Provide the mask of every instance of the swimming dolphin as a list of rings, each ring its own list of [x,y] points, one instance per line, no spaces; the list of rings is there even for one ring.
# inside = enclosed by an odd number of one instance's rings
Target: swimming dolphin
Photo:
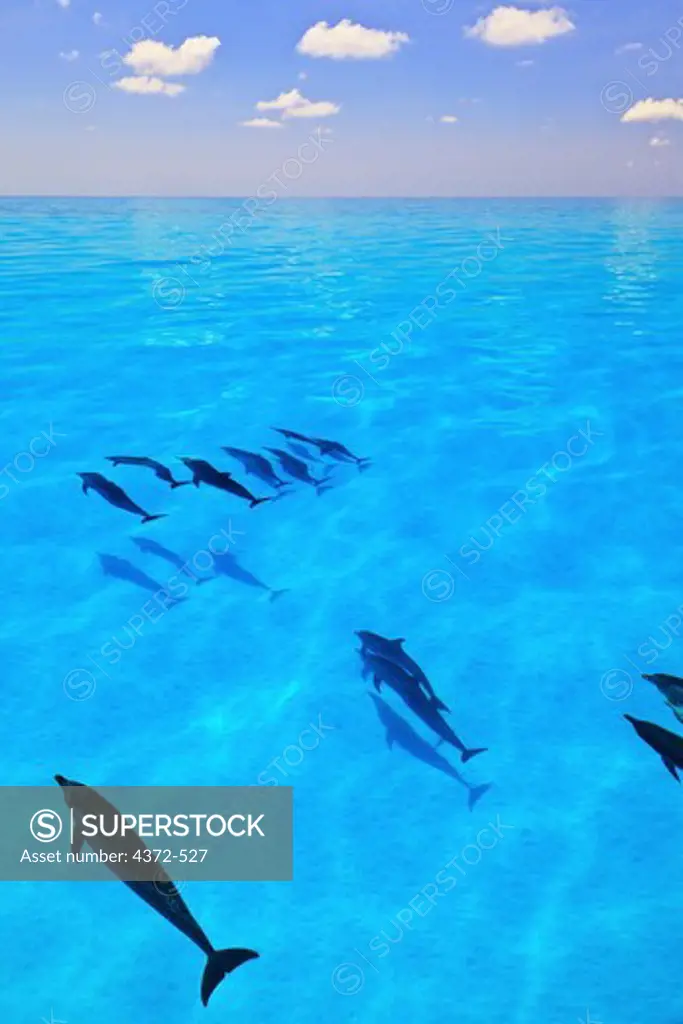
[[[166,513],[153,515],[146,512],[139,506],[115,483],[105,478],[102,474],[94,472],[77,473],[83,482],[82,487],[83,493],[87,494],[90,489],[94,490],[107,501],[115,507],[141,516],[141,521],[145,523],[165,517]]]
[[[142,552],[155,555],[163,559],[168,562],[176,568],[183,571],[187,568],[187,559],[185,562],[179,555],[155,541],[148,538],[144,538],[132,537],[131,540]],[[196,585],[207,582],[214,577],[196,578]]]
[[[107,867],[137,895],[188,938],[206,955],[207,961],[202,978],[200,991],[202,1004],[206,1007],[213,992],[225,976],[244,963],[260,956],[254,950],[242,948],[215,949],[191,913],[171,879],[158,864],[155,868],[155,877],[153,881],[148,878],[142,863],[147,847],[135,832],[129,830],[124,838],[120,836],[85,838],[82,833],[82,819],[85,814],[103,815],[105,819],[103,831],[113,832],[112,824],[119,812],[97,792],[84,784],[68,779],[61,775],[54,775],[55,781],[60,785],[66,804],[74,813],[74,835],[71,853],[79,853],[85,841],[94,853],[116,853],[125,855],[125,862],[107,861]],[[136,880],[130,879],[139,863],[139,873],[146,876]]]
[[[197,488],[202,483],[221,489],[225,489],[224,485],[227,478],[231,477],[230,473],[217,469],[205,460],[180,457],[180,461],[193,473],[192,482]]]
[[[170,597],[165,587],[157,582],[129,561],[106,553],[97,553],[103,573],[107,576],[132,583],[154,594],[163,593]],[[176,603],[180,603],[181,599],[170,598]]]
[[[222,450],[238,461],[247,473],[255,476],[268,485],[276,489],[288,486],[288,482],[282,480],[278,477],[269,461],[262,455],[237,448],[223,446]]]
[[[281,428],[271,428],[285,437],[290,440],[299,441],[311,445],[316,446],[316,442],[311,438],[297,432]]]
[[[303,461],[315,464],[319,464],[322,460],[318,456],[307,449],[303,445],[289,440],[285,441],[286,446],[293,455]]]
[[[288,591],[284,589],[277,590],[265,584],[247,570],[240,566],[235,556],[230,552],[214,554],[214,567],[217,574],[224,575],[237,581],[261,590],[269,592],[271,602]]]
[[[471,811],[477,802],[491,786],[491,784],[473,786],[464,779],[450,763],[425,740],[399,715],[380,697],[373,693],[369,693],[379,717],[386,730],[386,741],[390,750],[395,743],[417,759],[433,767],[454,779],[467,788],[469,792],[468,806]]]
[[[683,679],[672,675],[659,673],[657,674],[643,674],[642,678],[653,683],[662,694],[668,707],[671,709],[679,721],[683,722]]]
[[[439,736],[441,742],[448,742],[460,751],[463,763],[480,753],[484,752],[489,748],[467,748],[454,732],[419,686],[416,679],[395,663],[376,655],[359,650],[363,663],[363,679],[372,674],[376,690],[380,693],[382,683],[389,685],[421,720]]]
[[[114,467],[121,465],[146,467],[152,469],[156,477],[170,484],[171,488],[175,488],[189,484],[193,481],[177,481],[168,468],[158,461],[145,457],[116,456],[114,457],[106,457],[108,461],[112,462]]]
[[[193,474],[193,483],[198,487],[203,483],[243,498],[249,501],[251,507],[267,501],[272,501],[270,497],[257,498],[244,487],[232,478],[231,474],[217,469],[204,460],[181,458],[181,460]]]
[[[677,769],[683,770],[683,738],[668,730],[655,724],[624,714],[624,718],[632,724],[637,734],[659,754],[665,766],[675,779],[680,782]]]
[[[445,711],[450,713],[450,709],[437,697],[431,684],[420,667],[402,648],[406,638],[388,639],[370,631],[362,630],[355,633],[361,641],[362,648],[394,662],[411,675],[415,677],[437,709]]]
[[[347,448],[339,442],[315,438],[311,440],[319,449],[322,454],[341,462],[357,464],[359,471],[362,471],[371,465],[371,460],[368,458],[362,458],[355,455]]]
[[[271,448],[265,448],[270,452],[276,456],[283,470],[289,475],[295,479],[314,486],[318,495],[331,488],[325,486],[329,478],[328,475],[320,480],[313,478],[306,463],[296,458],[289,453],[281,449]]]

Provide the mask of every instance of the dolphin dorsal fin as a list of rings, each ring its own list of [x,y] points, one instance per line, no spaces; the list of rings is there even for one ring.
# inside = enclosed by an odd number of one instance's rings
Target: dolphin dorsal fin
[[[391,644],[400,648],[402,647],[403,643],[405,643],[405,638],[401,637],[402,638],[397,638],[391,641]]]

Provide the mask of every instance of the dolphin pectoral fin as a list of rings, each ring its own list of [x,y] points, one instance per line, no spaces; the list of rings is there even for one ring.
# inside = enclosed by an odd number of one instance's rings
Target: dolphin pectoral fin
[[[86,495],[88,495],[87,494],[89,490],[89,485],[85,482],[83,482],[82,487],[82,493]]]
[[[443,738],[439,738],[434,747],[435,751],[436,750],[441,746],[443,745],[445,741]]]
[[[662,756],[662,760],[665,766],[670,773],[676,781],[681,782],[677,771],[677,767],[673,761],[669,758],[663,755]]]
[[[211,995],[224,977],[245,962],[259,957],[258,953],[250,949],[234,948],[215,950],[210,953],[201,981],[201,1000],[203,1005],[207,1006]]]
[[[381,680],[376,674],[374,677],[374,686],[378,693],[381,693]]]

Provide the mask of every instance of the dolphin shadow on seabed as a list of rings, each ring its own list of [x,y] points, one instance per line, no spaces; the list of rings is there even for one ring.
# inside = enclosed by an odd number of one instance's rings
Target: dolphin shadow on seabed
[[[227,552],[214,555],[214,569],[217,576],[225,576],[236,581],[268,593],[271,602],[289,591],[285,589],[275,589],[266,584],[240,565],[233,553]]]
[[[173,566],[180,572],[182,572],[189,578],[195,579],[197,585],[204,583],[217,577],[211,576],[200,578],[194,576],[188,569],[188,560],[183,560],[181,556],[157,542],[147,538],[131,537],[132,542],[144,553],[155,555]]]
[[[167,608],[187,600],[183,597],[175,598],[169,592],[166,585],[160,584],[128,560],[104,553],[98,553],[101,567],[105,576],[131,583],[155,595],[163,594],[168,600]]]
[[[397,713],[376,693],[367,692],[373,702],[379,718],[386,730],[386,742],[391,750],[394,743],[415,758],[453,778],[469,791],[468,806],[471,811],[478,801],[491,787],[491,783],[473,786],[452,766],[450,762],[417,733],[410,724]]]

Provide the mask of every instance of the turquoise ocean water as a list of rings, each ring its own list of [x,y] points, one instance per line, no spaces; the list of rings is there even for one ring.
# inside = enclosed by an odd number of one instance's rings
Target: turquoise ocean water
[[[592,201],[282,201],[216,242],[239,200],[6,200],[0,202],[0,305],[3,720],[0,766],[3,784],[50,784],[55,771],[93,785],[292,784],[295,802],[295,880],[291,883],[187,883],[182,894],[216,946],[253,946],[262,956],[224,981],[205,1010],[198,1001],[203,955],[121,885],[2,883],[2,1018],[9,1022],[184,1024],[201,1021],[527,1024],[531,1021],[675,1024],[683,1013],[676,968],[682,903],[679,887],[680,791],[621,715],[625,712],[677,727],[642,671],[683,673],[681,472],[683,204]],[[109,467],[107,454],[153,455],[185,477],[178,455],[205,457],[266,494],[219,450],[222,444],[257,450],[276,441],[273,425],[341,441],[374,463],[364,474],[342,466],[324,495],[300,484],[287,499],[255,508],[208,488],[171,490],[146,470]],[[461,766],[452,747],[438,750],[473,784],[494,784],[471,812],[460,782],[388,743],[356,654],[358,628],[402,638],[450,708],[457,733],[488,752]],[[238,564],[283,596],[225,577],[199,588],[136,636],[129,624],[150,596],[136,583],[103,575],[99,554],[126,559],[162,586],[175,570],[131,541],[145,535],[189,560],[219,531],[229,532]],[[147,509],[169,517],[145,526],[79,487],[82,471],[105,472]],[[389,692],[386,702],[426,739],[430,735]]]

